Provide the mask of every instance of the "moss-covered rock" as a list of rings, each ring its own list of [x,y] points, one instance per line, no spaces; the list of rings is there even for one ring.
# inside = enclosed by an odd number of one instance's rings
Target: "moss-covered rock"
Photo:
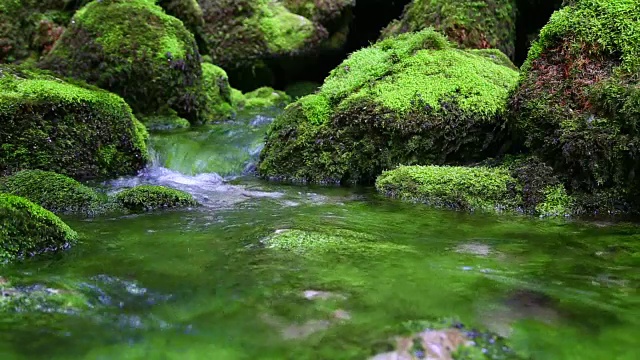
[[[0,178],[0,192],[8,193],[14,195],[23,197],[55,213],[90,213],[98,210],[104,199],[94,190],[66,176],[47,171],[37,170],[24,170],[8,177]]]
[[[562,216],[575,213],[573,198],[568,195],[563,185],[549,174],[525,174],[528,170],[539,169],[544,165],[528,160],[524,160],[505,165],[490,167],[485,166],[471,167],[427,166],[401,166],[393,170],[384,172],[377,178],[376,187],[379,192],[387,196],[427,204],[431,206],[470,211],[515,211],[544,216]]]
[[[275,56],[284,56],[302,51],[314,41],[316,29],[312,21],[289,11],[282,3],[268,0],[200,0],[199,2],[204,14],[205,23],[204,34],[207,51],[211,56],[214,63],[219,65],[226,69],[244,65],[251,65],[258,59],[264,59]]]
[[[207,113],[207,122],[212,122],[218,120],[223,120],[229,118],[235,113],[235,109],[232,103],[231,93],[232,89],[229,83],[228,77],[225,71],[221,68],[215,65],[208,63],[202,63],[203,83],[205,94]]]
[[[290,11],[313,21],[319,28],[319,33],[326,34],[327,38],[319,45],[321,49],[337,49],[343,46],[347,40],[347,36],[350,30],[351,22],[353,18],[353,10],[356,0],[284,0],[283,3]]]
[[[285,93],[290,96],[292,100],[297,100],[300,98],[314,93],[320,88],[321,84],[313,82],[299,82],[290,85],[285,88]]]
[[[432,27],[446,34],[449,39],[462,47],[479,49],[492,48],[499,49],[510,57],[514,57],[516,34],[516,7],[515,0],[486,0],[480,1],[458,0],[413,0],[406,8],[400,20],[395,21],[382,31],[382,36],[386,37],[407,32],[413,32]]]
[[[33,55],[37,57],[48,52],[55,42],[59,38],[72,15],[74,0],[0,0],[0,63],[9,63],[23,60]]]
[[[134,118],[128,105],[118,96],[82,83],[69,83],[40,72],[0,67],[0,162],[0,174],[9,174],[25,169],[42,169],[70,176],[76,179],[95,178],[106,178],[135,173],[146,165],[148,158],[144,127]]]
[[[0,261],[12,260],[18,258],[30,256],[49,251],[57,251],[65,249],[77,241],[77,234],[56,216],[47,210],[21,197],[0,193]]]
[[[529,150],[554,169],[572,192],[590,194],[615,192],[636,203],[640,178],[636,175],[639,171],[640,141],[637,122],[640,117],[640,8],[635,0],[585,0],[569,1],[570,5],[556,12],[541,32],[539,40],[535,42],[522,69],[521,81],[510,102],[511,115],[509,125],[518,138],[518,143],[524,143]]]
[[[157,113],[141,117],[140,120],[148,129],[152,131],[161,130],[171,130],[189,128],[191,125],[188,120],[185,119],[178,116],[177,112],[169,108],[165,108],[158,111]]]
[[[197,0],[157,0],[156,3],[164,9],[166,13],[180,19],[189,30],[194,34],[200,34],[204,25],[203,13]]]
[[[151,0],[103,0],[91,2],[76,12],[69,26],[50,53],[40,62],[40,66],[64,75],[84,80],[121,95],[129,104],[136,114],[152,114],[167,105],[181,117],[193,122],[200,122],[204,99],[200,58],[194,36],[186,29],[181,21],[167,14]]]
[[[282,91],[275,90],[269,87],[262,87],[251,92],[244,94],[244,100],[243,105],[244,109],[251,110],[262,108],[279,107],[283,107],[290,103],[291,99],[289,95]]]
[[[455,48],[441,35],[431,29],[384,40],[372,46],[354,53],[331,73],[317,93],[302,98],[287,107],[269,129],[265,147],[261,155],[259,170],[263,177],[310,182],[370,183],[385,169],[393,168],[400,164],[452,164],[480,160],[497,152],[502,143],[503,111],[510,91],[517,82],[517,72],[484,56]]]
[[[159,209],[187,207],[198,205],[197,201],[189,194],[182,191],[161,186],[147,185],[141,185],[119,192],[115,197],[115,201],[125,209],[134,212],[149,211]]]

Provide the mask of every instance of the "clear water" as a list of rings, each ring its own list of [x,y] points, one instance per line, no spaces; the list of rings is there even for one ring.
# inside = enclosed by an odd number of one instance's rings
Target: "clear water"
[[[522,356],[534,359],[637,359],[640,352],[640,230],[637,225],[555,220],[442,211],[380,198],[372,190],[293,186],[264,183],[250,177],[237,177],[253,160],[265,125],[243,120],[222,127],[153,136],[158,162],[138,177],[111,182],[113,188],[142,183],[166,184],[192,192],[204,206],[186,211],[170,211],[115,218],[64,219],[81,234],[82,243],[65,253],[0,268],[2,276],[23,282],[74,288],[85,297],[89,309],[67,314],[52,313],[45,309],[12,315],[0,320],[0,359],[364,359],[387,348],[387,341],[404,321],[455,318],[469,326],[492,331],[508,336],[510,346]],[[282,229],[296,229],[333,235],[356,234],[366,240],[356,246],[291,251],[266,248],[261,241]],[[330,300],[308,300],[302,295],[309,290],[326,291],[334,295]],[[219,162],[219,156],[228,150],[229,157]]]

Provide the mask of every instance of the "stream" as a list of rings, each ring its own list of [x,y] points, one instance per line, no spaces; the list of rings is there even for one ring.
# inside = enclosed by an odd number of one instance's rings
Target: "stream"
[[[640,229],[636,224],[564,219],[543,219],[514,215],[473,214],[433,209],[383,198],[370,189],[289,185],[264,182],[251,175],[262,145],[264,131],[275,114],[243,115],[234,121],[214,126],[152,134],[153,163],[136,177],[118,179],[103,185],[111,191],[140,184],[161,184],[190,192],[203,206],[192,209],[113,217],[63,218],[81,237],[81,243],[63,254],[44,256],[2,268],[2,275],[35,286],[76,289],[85,305],[82,310],[61,312],[45,308],[21,312],[0,321],[0,359],[363,359],[388,350],[386,342],[404,322],[453,318],[472,328],[484,329],[508,337],[512,350],[530,359],[637,359],[640,351]],[[274,248],[265,245],[265,238],[287,231],[328,235],[337,241],[336,247]]]

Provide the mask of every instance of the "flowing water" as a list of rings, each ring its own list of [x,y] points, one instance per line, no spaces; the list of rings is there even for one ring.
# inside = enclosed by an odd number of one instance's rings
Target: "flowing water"
[[[25,310],[0,319],[0,359],[363,359],[388,349],[388,341],[407,321],[455,319],[468,326],[505,335],[514,353],[532,359],[639,359],[640,350],[640,229],[637,225],[540,219],[509,215],[473,214],[436,210],[381,198],[370,189],[294,186],[266,183],[247,175],[256,159],[269,117],[247,117],[222,125],[186,131],[152,135],[155,163],[137,177],[113,181],[106,185],[113,190],[142,183],[164,184],[190,192],[204,205],[194,209],[91,219],[64,218],[81,236],[82,242],[67,252],[0,268],[2,276],[22,285],[72,290],[83,306],[76,310],[62,311],[45,307]],[[332,238],[331,246],[287,247],[281,248],[265,246],[269,237],[289,231]]]

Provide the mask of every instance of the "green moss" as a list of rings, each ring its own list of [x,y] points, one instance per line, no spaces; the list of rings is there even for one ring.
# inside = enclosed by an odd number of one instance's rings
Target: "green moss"
[[[186,29],[181,21],[167,14],[151,0],[104,0],[91,2],[76,12],[70,25],[52,51],[40,62],[40,66],[64,75],[82,79],[123,96],[136,113],[149,115],[168,105],[182,117],[192,122],[200,122],[204,96],[201,81],[201,70],[197,46],[193,35]]]
[[[305,43],[313,34],[315,29],[313,23],[309,20],[299,15],[293,14],[283,5],[276,2],[267,1],[260,10],[261,17],[258,21],[260,29],[263,34],[269,50],[275,53],[282,52],[291,52],[303,47]]]
[[[508,209],[515,209],[520,203],[516,190],[516,181],[507,169],[480,167],[471,168],[463,167],[433,166],[401,166],[396,169],[382,173],[376,181],[376,187],[378,191],[392,197],[425,203],[433,206],[467,210],[479,210],[490,211]]]
[[[77,241],[77,234],[51,212],[21,197],[0,193],[0,261],[12,260],[23,257],[30,256],[49,251],[58,251],[64,249]]]
[[[232,96],[232,89],[229,83],[228,77],[225,71],[219,67],[209,63],[202,63],[203,83],[206,99],[206,104],[208,115],[208,121],[214,121],[227,119],[234,115],[234,108]]]
[[[321,84],[313,82],[299,82],[289,85],[285,89],[285,93],[290,96],[294,100],[296,100],[307,95],[313,94],[320,88]]]
[[[103,201],[99,194],[90,188],[66,176],[47,171],[35,170],[24,170],[8,177],[0,178],[0,191],[14,195],[23,197],[55,213],[88,213],[96,211]]]
[[[239,90],[232,88],[231,91],[231,103],[234,108],[242,108],[245,106],[246,100],[245,95]]]
[[[191,127],[189,121],[178,116],[176,112],[171,109],[165,109],[164,111],[160,111],[159,113],[147,116],[141,117],[142,123],[149,129],[153,131],[158,130],[170,130],[187,128]]]
[[[624,196],[617,201],[637,202],[635,195],[640,187],[640,182],[634,174],[640,171],[640,167],[636,160],[640,154],[635,144],[639,141],[636,120],[640,111],[640,83],[637,75],[640,68],[640,8],[635,0],[580,0],[571,2],[553,15],[530,50],[524,65],[520,84],[510,100],[510,125],[518,143],[522,143],[534,154],[554,168],[572,195],[614,193]],[[609,207],[610,196],[605,196],[604,207]]]
[[[188,29],[194,34],[199,34],[203,26],[204,26],[203,13],[197,0],[157,0],[156,3],[164,9],[166,13],[181,20]]]
[[[515,0],[488,0],[480,1],[458,0],[414,0],[406,7],[401,19],[390,24],[383,32],[384,37],[402,33],[419,31],[431,27],[447,35],[449,39],[462,47],[479,49],[494,48],[499,49],[510,57],[514,57],[516,32],[515,24],[516,12]]]
[[[260,108],[279,107],[283,107],[289,103],[291,99],[287,94],[282,91],[275,90],[269,87],[262,87],[251,92],[244,94],[244,108],[250,110]]]
[[[365,234],[343,229],[333,229],[331,234],[327,234],[319,231],[309,231],[294,229],[278,230],[276,233],[263,239],[262,242],[266,248],[294,252],[302,254],[343,253],[346,251],[352,251],[361,254],[375,255],[387,251],[412,251],[409,247],[390,243],[378,242]]]
[[[115,200],[119,205],[128,210],[136,212],[156,210],[157,209],[196,206],[198,204],[190,194],[177,190],[161,186],[146,185],[142,185],[122,191],[115,196]]]
[[[385,169],[393,168],[400,164],[454,164],[485,159],[499,147],[504,135],[500,129],[503,123],[503,114],[510,91],[517,83],[519,73],[499,62],[473,52],[453,48],[444,36],[432,30],[426,30],[418,33],[406,34],[384,40],[354,53],[331,73],[317,93],[302,98],[286,108],[269,129],[267,141],[261,156],[259,171],[264,177],[307,182],[355,183],[370,183]]]
[[[144,138],[146,131],[141,131],[127,104],[118,96],[80,82],[70,83],[41,72],[0,67],[0,121],[3,125],[0,132],[0,173],[9,174],[24,169],[39,169],[52,171],[78,179],[91,178],[106,178],[135,173],[147,164],[148,156]]]

